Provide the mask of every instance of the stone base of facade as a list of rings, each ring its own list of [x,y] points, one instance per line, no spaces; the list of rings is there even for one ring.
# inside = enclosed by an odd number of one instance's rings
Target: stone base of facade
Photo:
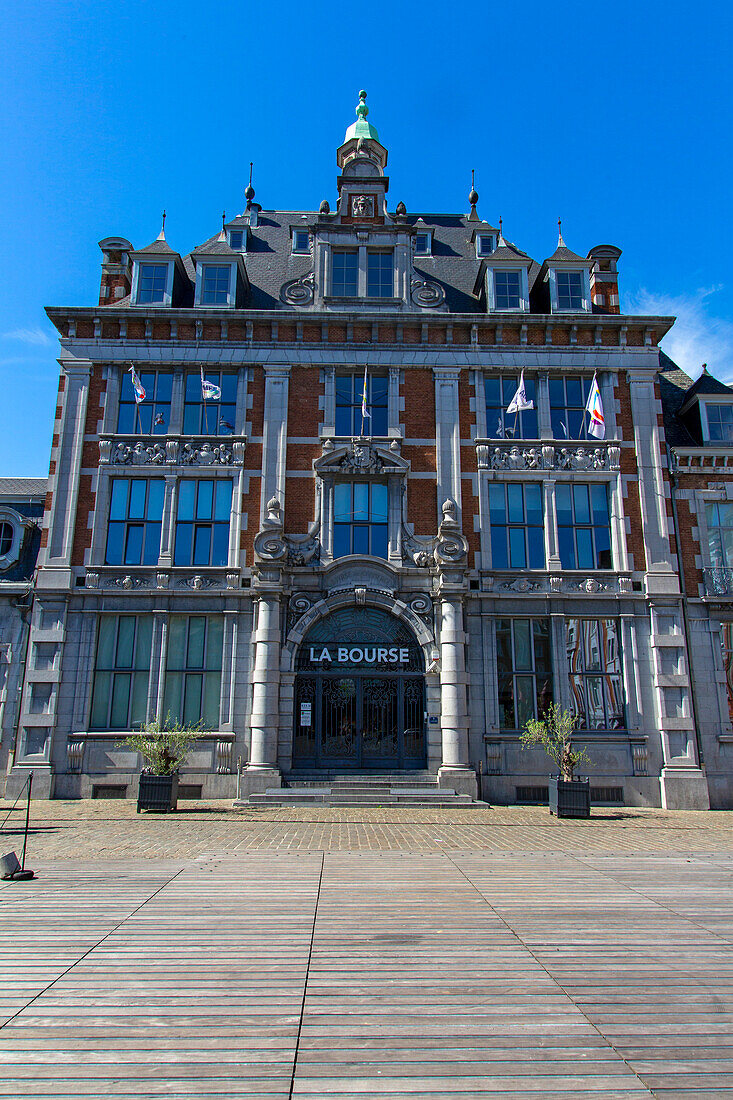
[[[468,795],[475,800],[478,796],[477,777],[474,769],[466,767],[442,766],[438,769],[438,787],[456,791],[456,793]]]
[[[706,778],[700,769],[693,767],[687,768],[664,768],[660,777],[660,783],[662,807],[669,810],[708,810],[710,806],[708,786]]]
[[[239,774],[238,793],[234,805],[244,804],[251,794],[262,793],[269,789],[282,787],[282,775],[279,769],[274,767],[256,767],[248,766]]]
[[[33,770],[32,799],[49,799],[55,796],[55,776],[48,767],[38,766],[32,768],[15,766],[7,776],[5,791],[5,799],[13,801],[25,792],[29,772]]]

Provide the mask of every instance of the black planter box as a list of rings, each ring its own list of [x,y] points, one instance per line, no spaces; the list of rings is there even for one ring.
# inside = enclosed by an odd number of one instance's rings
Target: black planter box
[[[141,810],[151,810],[167,812],[176,810],[178,793],[179,779],[178,774],[168,775],[158,775],[141,772],[137,805],[138,814]]]
[[[590,816],[590,779],[577,779],[570,781],[565,781],[557,777],[550,777],[548,782],[549,792],[549,804],[550,812],[558,817],[586,818]]]

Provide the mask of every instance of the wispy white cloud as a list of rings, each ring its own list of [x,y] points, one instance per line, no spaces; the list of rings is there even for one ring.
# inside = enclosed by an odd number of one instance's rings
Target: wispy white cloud
[[[677,320],[670,332],[661,343],[661,347],[674,362],[694,378],[698,377],[703,363],[707,363],[709,371],[725,383],[733,383],[733,321],[715,315],[715,296],[723,289],[722,285],[700,289],[695,292],[676,296],[655,293],[642,289],[626,298],[623,312],[676,316]]]
[[[37,326],[36,328],[21,328],[6,332],[1,334],[3,339],[17,340],[26,344],[40,346],[50,346],[53,342],[52,338],[47,332]]]

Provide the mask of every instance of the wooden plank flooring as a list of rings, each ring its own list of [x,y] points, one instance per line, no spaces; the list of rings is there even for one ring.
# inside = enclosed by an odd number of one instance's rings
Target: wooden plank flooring
[[[468,852],[304,852],[257,850],[210,861],[46,864],[33,884],[0,884],[0,1098],[76,1097],[265,1098],[521,1098],[733,1098],[733,861],[730,854],[629,856]]]

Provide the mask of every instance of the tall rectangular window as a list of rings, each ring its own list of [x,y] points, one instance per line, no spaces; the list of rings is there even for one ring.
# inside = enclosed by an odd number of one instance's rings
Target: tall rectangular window
[[[371,415],[364,418],[362,431],[362,399],[364,383],[364,373],[336,375],[336,435],[352,437],[361,435],[386,436],[388,428],[388,380],[386,376],[367,375],[367,410]]]
[[[586,484],[557,483],[556,488],[556,505],[560,556],[563,569],[612,569],[610,523],[607,485],[602,483]]]
[[[537,403],[534,378],[524,376],[526,399],[533,402],[533,409],[515,413],[506,413],[519,385],[520,374],[485,378],[485,387],[487,434],[488,438],[513,438],[538,439]]]
[[[99,626],[92,701],[91,727],[95,729],[132,729],[145,723],[150,665],[152,630],[152,615],[102,615],[99,619]]]
[[[229,265],[215,265],[205,264],[203,270],[203,277],[201,293],[201,304],[224,305],[228,304],[230,283],[233,268]]]
[[[727,443],[733,442],[733,405],[723,404],[710,404],[706,402],[705,407],[707,416],[709,441],[719,441]]]
[[[510,309],[515,310],[520,308],[521,294],[520,271],[496,271],[494,275],[495,285],[495,309]]]
[[[171,615],[169,622],[166,672],[164,694],[164,716],[170,715],[172,720],[194,725],[201,722],[205,730],[217,730],[219,725],[223,639],[223,616]]]
[[[553,438],[576,440],[580,438],[589,438],[588,434],[589,418],[585,411],[593,378],[577,376],[562,376],[550,378],[549,385],[550,410]]]
[[[237,376],[233,373],[214,371],[205,371],[205,379],[221,388],[221,400],[204,402],[202,395],[201,377],[200,372],[186,375],[185,388],[183,430],[187,434],[230,435],[235,431],[236,419]]]
[[[367,256],[367,296],[373,298],[389,298],[394,296],[393,252],[382,252],[368,251]]]
[[[332,253],[332,295],[354,297],[358,294],[358,255],[356,251],[334,251]]]
[[[228,479],[207,480],[181,479],[178,489],[178,502],[174,559],[174,565],[226,566],[228,561],[229,530],[232,494],[232,481]]]
[[[706,504],[706,522],[708,534],[708,549],[710,566],[717,569],[733,568],[733,503],[723,502]]]
[[[508,618],[497,620],[497,670],[499,705],[499,724],[501,729],[512,730],[522,729],[528,719],[542,716],[553,700],[549,619]]]
[[[542,569],[545,565],[543,511],[542,506],[542,490],[539,484],[513,482],[506,484],[491,482],[489,486],[489,503],[492,561],[493,569],[519,568]]]
[[[581,310],[583,305],[583,275],[579,272],[557,271],[556,276],[558,310]]]
[[[728,710],[729,718],[733,723],[733,622],[727,622],[721,621],[720,624],[723,666],[726,679]]]
[[[140,263],[138,272],[137,303],[157,303],[164,302],[167,282],[168,270],[168,264]]]
[[[573,619],[566,622],[566,645],[573,711],[580,719],[579,728],[585,730],[612,730],[625,728],[622,683],[621,653],[618,624],[614,619]]]
[[[125,370],[122,375],[117,431],[122,434],[165,434],[169,431],[170,423],[172,384],[172,373],[149,371],[139,371],[139,377],[145,392],[145,400],[139,404],[136,403],[130,372]]]
[[[161,530],[165,484],[163,479],[112,478],[105,562],[110,565],[157,565],[160,550]]]
[[[386,484],[375,482],[338,482],[334,488],[334,558],[352,554],[370,555],[387,559],[388,550],[388,489]]]

